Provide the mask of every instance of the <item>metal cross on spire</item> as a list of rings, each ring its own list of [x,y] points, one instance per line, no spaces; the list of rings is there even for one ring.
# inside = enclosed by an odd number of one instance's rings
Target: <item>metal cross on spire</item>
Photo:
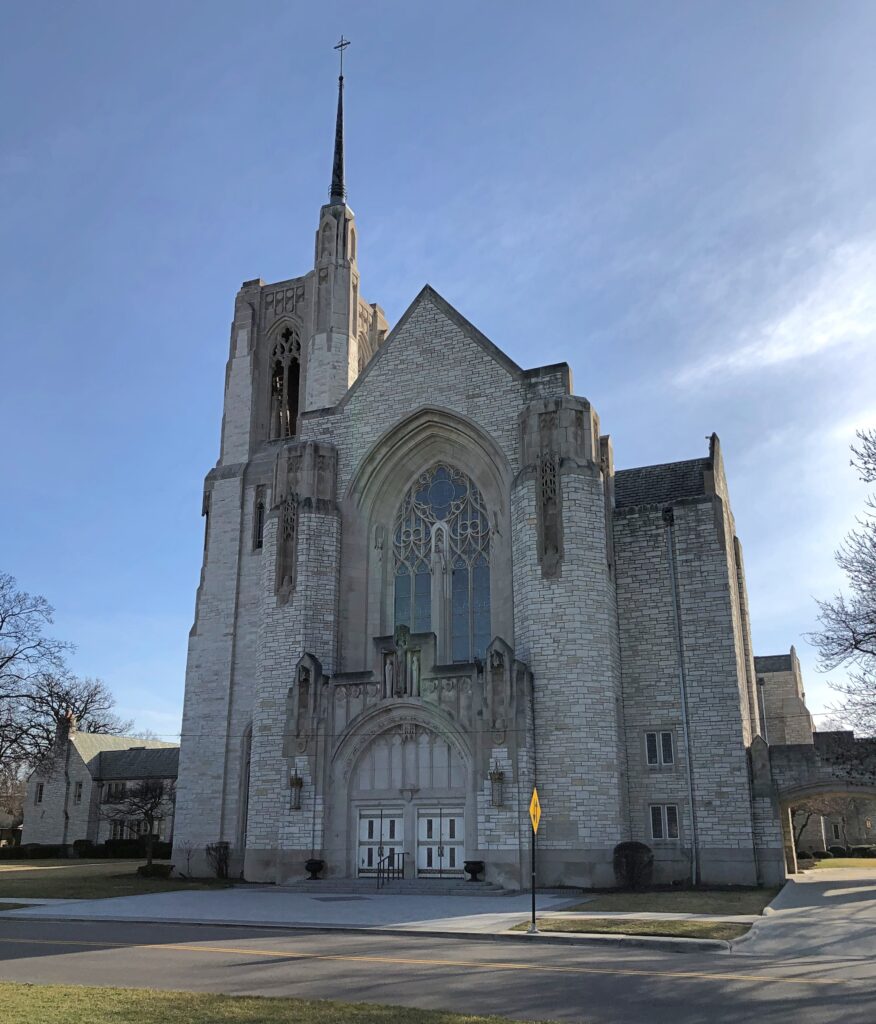
[[[340,77],[343,78],[343,58],[345,49],[350,45],[350,41],[345,39],[343,33],[338,43],[333,48],[339,51],[340,63]]]

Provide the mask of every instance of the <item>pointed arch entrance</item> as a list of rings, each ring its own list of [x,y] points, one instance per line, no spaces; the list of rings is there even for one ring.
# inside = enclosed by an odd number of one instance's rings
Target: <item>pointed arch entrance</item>
[[[337,798],[332,825],[337,834],[348,836],[346,852],[347,872],[352,877],[376,876],[378,863],[389,858],[405,877],[462,877],[467,848],[473,848],[476,836],[470,750],[459,731],[437,720],[417,703],[402,702],[364,717],[344,735],[333,759],[333,788]]]

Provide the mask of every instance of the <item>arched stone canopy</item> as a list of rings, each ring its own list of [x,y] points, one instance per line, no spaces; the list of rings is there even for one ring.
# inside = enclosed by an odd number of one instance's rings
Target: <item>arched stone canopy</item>
[[[424,406],[389,430],[370,450],[352,476],[341,503],[342,521],[342,567],[349,584],[341,598],[340,659],[344,671],[362,669],[368,662],[371,638],[393,632],[391,537],[395,515],[406,491],[423,471],[441,462],[458,468],[471,478],[482,494],[489,513],[491,529],[491,635],[502,634],[513,644],[513,613],[511,596],[510,490],[514,472],[500,448],[473,421],[444,409]]]

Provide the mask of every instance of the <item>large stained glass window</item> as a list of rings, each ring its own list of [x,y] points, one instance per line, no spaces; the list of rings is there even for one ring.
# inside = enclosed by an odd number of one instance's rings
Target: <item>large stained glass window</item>
[[[447,464],[439,464],[421,474],[405,496],[396,518],[393,541],[395,570],[394,593],[395,626],[406,624],[413,632],[446,631],[446,636],[439,636],[439,652],[443,650],[456,662],[482,658],[490,641],[490,526],[483,498],[475,484],[461,471]]]

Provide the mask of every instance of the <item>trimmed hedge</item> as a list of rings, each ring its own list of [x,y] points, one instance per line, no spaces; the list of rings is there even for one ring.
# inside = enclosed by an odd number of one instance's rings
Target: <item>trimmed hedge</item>
[[[828,851],[820,850],[814,850],[812,854],[813,859],[817,860],[829,858],[833,858],[833,854]]]
[[[151,865],[142,865],[137,868],[137,875],[141,877],[150,878],[161,878],[165,879],[170,878],[173,868],[173,864],[158,864],[154,863]]]
[[[87,840],[76,840],[69,846],[58,844],[28,844],[20,846],[0,847],[0,860],[17,860],[79,858],[143,859],[146,855],[146,844],[143,836],[135,839],[109,840],[103,844],[95,844]],[[157,860],[168,860],[171,856],[171,843],[156,840],[153,844],[153,858]]]
[[[849,851],[845,847],[836,845],[829,846],[829,852],[835,857],[845,857],[849,855]]]
[[[68,854],[65,847],[59,844],[36,844],[32,843],[19,846],[0,847],[0,860],[26,860],[39,859],[62,858]]]

